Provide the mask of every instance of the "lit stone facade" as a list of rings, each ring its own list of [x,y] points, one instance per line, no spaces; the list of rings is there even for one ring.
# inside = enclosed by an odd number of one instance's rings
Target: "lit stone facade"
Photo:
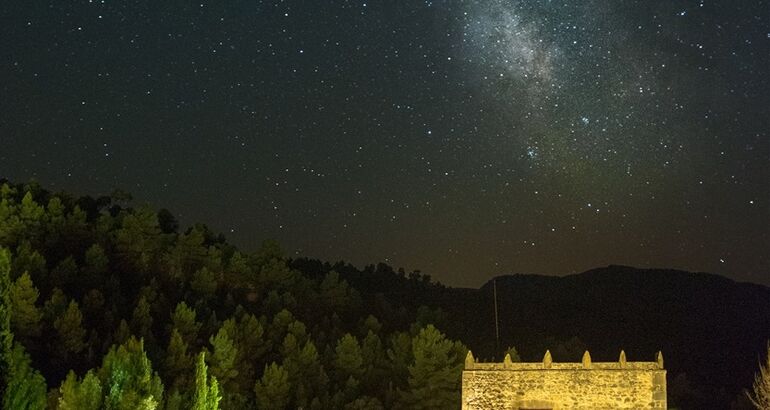
[[[581,363],[553,363],[550,352],[546,352],[543,362],[535,363],[512,363],[508,355],[502,363],[477,363],[469,351],[462,377],[462,410],[563,409],[666,409],[666,372],[663,367],[662,353],[658,353],[655,362],[626,362],[625,353],[621,352],[618,362],[602,362],[592,363],[589,353],[585,353]]]

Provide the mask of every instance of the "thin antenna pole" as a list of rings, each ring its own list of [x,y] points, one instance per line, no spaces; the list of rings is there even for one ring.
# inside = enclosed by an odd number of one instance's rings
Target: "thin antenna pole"
[[[499,324],[498,313],[497,294],[496,277],[493,281],[494,299],[495,326],[496,342],[496,351],[495,355],[499,354],[500,348]]]

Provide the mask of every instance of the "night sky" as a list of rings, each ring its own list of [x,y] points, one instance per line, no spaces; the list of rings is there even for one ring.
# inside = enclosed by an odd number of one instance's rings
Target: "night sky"
[[[456,0],[416,1],[257,1],[188,2],[88,0],[84,1],[11,1],[0,12],[0,175],[20,183],[34,178],[50,190],[96,195],[120,188],[133,194],[136,202],[171,209],[184,225],[202,221],[248,252],[266,238],[278,239],[289,255],[348,261],[360,266],[381,261],[409,270],[418,269],[449,285],[475,286],[500,273],[564,274],[612,264],[708,271],[741,280],[770,284],[770,1],[682,1]]]

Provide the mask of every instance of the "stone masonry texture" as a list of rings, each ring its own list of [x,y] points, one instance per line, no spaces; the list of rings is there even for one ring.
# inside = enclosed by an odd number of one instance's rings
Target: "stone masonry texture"
[[[462,410],[563,409],[666,409],[666,374],[663,368],[662,356],[659,352],[656,362],[626,362],[623,352],[618,362],[591,363],[588,353],[584,355],[582,363],[553,363],[548,352],[542,363],[511,363],[509,357],[502,363],[476,363],[469,352],[462,376]]]

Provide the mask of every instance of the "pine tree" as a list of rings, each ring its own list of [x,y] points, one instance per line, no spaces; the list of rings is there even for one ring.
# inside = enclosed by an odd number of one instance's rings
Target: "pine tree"
[[[387,365],[388,367],[387,359],[381,339],[370,329],[361,344],[361,353],[363,360],[364,373],[361,378],[362,386],[362,393],[373,395],[378,395],[385,391],[390,378],[388,372]]]
[[[233,341],[224,328],[220,328],[216,335],[212,336],[209,340],[213,348],[213,353],[209,359],[212,374],[223,386],[227,386],[229,382],[237,376],[238,372],[235,368],[236,363],[237,351]]]
[[[2,405],[4,410],[43,410],[46,406],[46,400],[47,388],[45,380],[41,374],[32,368],[30,358],[21,345],[16,342],[9,356],[9,363],[10,367],[7,376],[7,388],[4,392]]]
[[[156,213],[148,208],[140,208],[131,212],[125,212],[122,221],[122,225],[115,233],[115,240],[116,250],[122,266],[126,269],[135,269],[141,272],[147,272],[153,263],[161,244],[161,232],[159,227]]]
[[[139,409],[150,410],[158,408],[163,396],[163,386],[159,376],[152,369],[152,365],[144,350],[143,341],[131,337],[122,345],[112,347],[104,358],[98,374],[105,391],[104,406],[108,409]]]
[[[213,297],[217,289],[218,285],[216,274],[206,267],[204,266],[193,274],[190,284],[190,288],[200,297],[206,299]]]
[[[463,363],[462,358],[463,347],[459,344],[446,339],[444,335],[431,325],[427,325],[412,339],[412,352],[414,356],[414,362],[408,367],[409,375],[408,381],[409,389],[401,393],[401,405],[406,408],[413,409],[436,409],[436,410],[459,407],[460,395],[459,387]]]
[[[153,320],[150,310],[150,304],[145,296],[141,296],[138,301],[132,315],[131,324],[131,329],[133,330],[134,334],[146,340],[154,339],[152,336],[151,331]]]
[[[16,249],[15,256],[12,261],[11,272],[28,272],[33,280],[39,281],[47,276],[47,262],[41,253],[34,249],[29,241],[23,240]]]
[[[195,388],[191,410],[218,410],[221,397],[219,390],[219,385],[216,377],[211,376],[210,381],[207,375],[207,367],[205,361],[205,353],[201,352],[197,358],[195,378]]]
[[[12,198],[2,198],[0,201],[0,246],[15,246],[24,231],[24,225],[19,216],[17,207]]]
[[[363,358],[361,348],[357,339],[348,333],[343,336],[336,344],[334,364],[340,375],[342,380],[352,377],[359,378],[363,371]]]
[[[82,314],[77,303],[72,299],[63,314],[54,321],[54,326],[58,335],[59,348],[65,358],[72,354],[80,353],[86,346],[85,341],[86,332],[82,325]]]
[[[42,232],[42,226],[43,218],[45,215],[45,209],[35,202],[31,191],[28,191],[24,196],[19,207],[19,217],[24,226],[26,236],[37,239],[37,238]]]
[[[202,324],[196,321],[196,311],[188,306],[184,301],[177,304],[172,317],[172,327],[177,330],[182,338],[189,346],[193,346],[196,342]]]
[[[0,378],[0,394],[4,410],[36,410],[45,408],[46,396],[46,383],[42,376],[31,367],[30,359],[20,344],[13,342],[13,334],[11,330],[11,320],[13,312],[10,272],[11,259],[10,252],[0,247]]]
[[[39,294],[38,290],[34,286],[28,273],[24,272],[10,287],[10,300],[13,314],[11,316],[11,326],[15,336],[23,340],[27,340],[32,337],[39,335],[40,331],[40,322],[42,315],[36,304]]]
[[[87,372],[82,381],[78,380],[74,372],[70,371],[59,389],[59,410],[99,410],[102,404],[103,396],[101,383],[95,373],[92,370]]]
[[[251,391],[256,375],[255,363],[261,362],[265,354],[270,348],[270,343],[264,336],[264,328],[257,318],[251,314],[246,314],[239,320],[237,325],[233,325],[232,329],[228,329],[228,334],[234,339],[237,350],[236,368],[238,371],[237,379],[240,393],[246,395]],[[222,326],[225,328],[228,321]]]
[[[170,383],[173,389],[184,391],[189,387],[189,376],[192,372],[193,366],[193,358],[188,352],[188,346],[177,329],[173,329],[169,344],[164,360],[165,380]]]
[[[257,407],[262,410],[282,410],[286,409],[289,403],[291,388],[288,371],[274,362],[271,365],[266,365],[262,376],[256,383],[254,388],[256,399]]]

